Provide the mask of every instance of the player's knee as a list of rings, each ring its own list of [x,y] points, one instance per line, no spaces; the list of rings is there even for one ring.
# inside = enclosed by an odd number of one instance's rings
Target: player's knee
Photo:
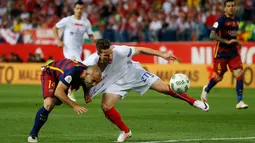
[[[218,83],[219,82],[223,79],[223,76],[217,75],[216,74],[215,79]]]
[[[242,77],[244,72],[243,71],[242,69],[239,69],[233,72],[233,73],[236,78],[241,78]]]
[[[54,98],[49,97],[45,99],[44,102],[44,108],[49,111],[54,110],[52,109],[56,106],[55,105],[56,102]]]
[[[110,110],[113,106],[114,105],[110,105],[103,103],[101,104],[101,108],[103,111],[107,111]]]

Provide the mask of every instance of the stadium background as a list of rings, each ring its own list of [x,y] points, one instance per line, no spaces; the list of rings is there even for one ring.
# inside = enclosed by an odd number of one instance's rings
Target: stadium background
[[[134,57],[134,60],[140,61],[146,69],[156,74],[167,82],[174,73],[182,73],[187,74],[191,81],[191,87],[188,92],[192,96],[199,99],[202,86],[206,84],[213,75],[212,68],[212,61],[215,42],[209,40],[209,33],[215,20],[222,14],[223,0],[98,0],[84,0],[85,6],[84,16],[91,21],[96,38],[106,38],[117,44],[137,45],[144,46],[166,52],[173,51],[178,58],[176,62],[172,63],[156,57],[142,56]],[[243,111],[235,110],[236,99],[235,92],[235,80],[230,72],[226,74],[223,81],[212,90],[209,100],[211,111],[206,114],[191,108],[180,101],[150,91],[142,97],[133,92],[124,100],[117,105],[117,109],[123,114],[124,119],[134,132],[134,136],[129,141],[136,142],[176,140],[191,139],[198,139],[199,141],[188,141],[195,142],[215,143],[211,138],[226,138],[226,142],[245,142],[250,143],[254,142],[254,123],[255,111],[252,107],[255,103],[254,91],[255,85],[255,56],[255,49],[254,45],[255,35],[254,12],[255,0],[236,0],[238,13],[241,18],[239,25],[238,37],[242,42],[243,47],[240,51],[245,68],[245,88],[244,93],[246,102],[250,105],[250,109]],[[72,14],[72,8],[75,0],[0,0],[0,115],[0,138],[4,143],[15,142],[25,142],[36,111],[42,104],[40,82],[40,68],[47,60],[63,58],[62,49],[57,47],[51,29],[56,22],[62,18]],[[97,96],[91,104],[85,105],[89,109],[89,113],[83,116],[77,116],[65,105],[55,110],[40,135],[42,142],[110,142],[117,137],[117,129],[106,120],[100,110],[100,96]],[[87,35],[84,36],[83,59],[95,51],[95,47],[88,39]],[[83,104],[82,93],[77,91],[78,103]]]

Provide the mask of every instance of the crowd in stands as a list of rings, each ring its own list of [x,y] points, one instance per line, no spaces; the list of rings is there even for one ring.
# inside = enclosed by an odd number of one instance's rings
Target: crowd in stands
[[[23,62],[32,63],[44,63],[46,62],[44,58],[43,58],[41,54],[38,53],[36,54],[31,53],[28,55],[29,57],[27,61],[23,61],[21,57],[17,54],[15,53],[11,53],[9,57],[4,54],[2,55],[0,55],[0,63],[3,62],[21,63]],[[52,60],[52,57],[51,57],[47,60]]]
[[[223,12],[223,0],[83,0],[85,9],[83,16],[88,18],[92,23],[94,32],[96,30],[100,31],[101,36],[114,42],[136,42],[171,41],[196,41],[209,40],[208,36],[214,22]],[[15,32],[21,32],[27,29],[46,28],[52,28],[57,21],[66,16],[72,15],[73,7],[74,3],[78,0],[0,0],[0,28],[7,28],[12,30]],[[239,34],[242,40],[249,41],[255,41],[254,9],[255,5],[255,1],[251,0],[236,0],[237,10],[237,15],[241,17],[240,30]],[[0,43],[5,41],[0,39]]]

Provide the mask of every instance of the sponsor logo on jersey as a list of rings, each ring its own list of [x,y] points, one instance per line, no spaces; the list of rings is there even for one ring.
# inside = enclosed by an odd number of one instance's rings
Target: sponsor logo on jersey
[[[75,23],[73,24],[76,26],[85,26],[83,24]]]
[[[224,25],[226,26],[230,26],[234,27],[238,26],[238,22],[234,22],[230,21],[232,22],[225,22]]]
[[[230,36],[236,36],[237,35],[237,31],[235,30],[229,30],[228,33]]]

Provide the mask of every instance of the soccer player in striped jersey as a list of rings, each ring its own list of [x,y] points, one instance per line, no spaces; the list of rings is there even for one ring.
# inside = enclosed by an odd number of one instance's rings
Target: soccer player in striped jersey
[[[56,24],[53,28],[53,33],[59,47],[63,48],[63,53],[65,58],[73,59],[77,61],[81,62],[82,49],[83,39],[85,33],[89,36],[90,40],[94,42],[95,40],[94,35],[93,37],[92,27],[90,21],[86,18],[82,16],[85,6],[84,8],[84,3],[80,0],[78,0],[74,5],[74,15],[69,16],[65,17],[58,22]],[[68,96],[71,100],[76,101],[75,97],[72,91],[72,86],[69,90]],[[58,32],[58,29],[64,29],[63,36],[63,41],[61,41],[60,36]]]
[[[74,111],[80,114],[87,112],[86,108],[78,104],[67,97],[67,93],[70,86],[72,86],[73,89],[78,90],[81,85],[83,89],[85,94],[89,88],[95,85],[101,81],[101,73],[100,69],[96,66],[92,66],[88,67],[79,62],[69,59],[65,59],[61,60],[55,61],[51,63],[44,67],[41,76],[42,93],[44,100],[44,105],[38,111],[36,115],[33,127],[28,138],[28,142],[37,142],[38,134],[41,128],[47,120],[50,113],[56,105],[61,105],[62,102],[73,108]]]
[[[243,102],[243,88],[244,84],[243,75],[243,67],[240,55],[238,51],[241,46],[241,45],[237,39],[237,36],[239,19],[235,14],[235,4],[234,0],[226,0],[224,3],[224,15],[219,18],[214,24],[213,26],[213,30],[211,31],[210,38],[217,41],[216,49],[215,50],[213,64],[214,70],[216,74],[209,82],[208,85],[204,86],[201,96],[202,101],[207,101],[207,96],[211,89],[219,82],[223,79],[223,77],[224,73],[228,70],[227,65],[232,73],[233,71],[233,73],[236,78],[237,105],[236,106],[237,109],[244,109],[248,108],[248,105]]]

